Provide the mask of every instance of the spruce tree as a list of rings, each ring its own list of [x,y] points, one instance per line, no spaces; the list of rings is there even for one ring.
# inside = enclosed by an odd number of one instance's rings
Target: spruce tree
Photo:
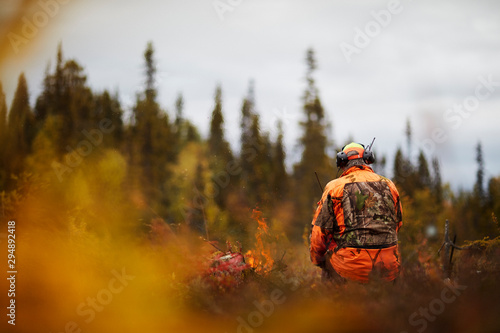
[[[222,90],[220,86],[217,86],[215,94],[214,109],[213,108],[210,124],[210,130],[208,140],[208,149],[210,165],[213,175],[213,182],[215,198],[215,201],[220,208],[224,208],[226,199],[229,192],[228,188],[227,188],[231,181],[231,176],[226,169],[229,162],[234,158],[229,145],[225,138],[224,131],[224,119],[222,111]]]
[[[403,153],[400,147],[399,146],[396,152],[394,160],[393,175],[393,179],[396,184],[400,187],[402,188],[405,182],[408,175],[406,169],[405,164],[406,166],[406,161],[403,155]]]
[[[443,194],[442,181],[440,169],[439,162],[437,158],[433,158],[432,162],[433,170],[433,184],[432,186],[433,192],[435,199],[440,207],[443,201]]]
[[[309,225],[315,208],[314,204],[316,203],[321,194],[318,189],[318,185],[315,180],[315,171],[324,185],[335,176],[336,170],[329,161],[326,151],[328,146],[328,140],[325,132],[328,126],[313,75],[317,67],[314,51],[309,49],[306,57],[307,71],[306,75],[307,85],[303,98],[303,108],[305,116],[305,120],[300,123],[303,133],[299,141],[300,148],[302,148],[302,156],[300,162],[294,166],[294,174],[295,186],[294,190],[297,212],[295,215],[296,236],[301,232],[305,225]]]
[[[176,135],[177,145],[178,151],[182,150],[186,143],[191,142],[199,142],[201,139],[198,130],[189,120],[185,118],[184,113],[184,105],[185,103],[183,95],[179,93],[176,99],[175,104],[175,118],[173,126],[173,129]]]
[[[43,83],[43,90],[40,96],[37,98],[34,110],[38,131],[42,128],[44,122],[48,116],[52,116],[56,117],[54,130],[58,131],[57,137],[58,137],[57,149],[60,155],[65,154],[74,149],[76,144],[85,138],[82,132],[84,130],[89,130],[96,127],[99,120],[95,118],[95,112],[94,97],[91,90],[87,85],[87,78],[84,72],[83,67],[74,60],[65,60],[62,51],[62,45],[59,43],[56,59],[56,65],[54,73],[50,73],[50,67],[47,67]]]
[[[43,123],[49,114],[49,109],[50,99],[52,94],[51,89],[51,84],[52,80],[50,72],[50,65],[47,65],[44,76],[43,85],[43,89],[42,93],[38,97],[35,104],[34,111],[35,119],[37,123],[37,127],[40,128],[43,126]]]
[[[94,97],[92,92],[86,83],[87,79],[83,67],[74,60],[68,60],[64,65],[63,70],[64,80],[63,95],[66,100],[67,109],[62,113],[66,130],[63,135],[70,142],[74,144],[84,139],[83,131],[95,128],[101,119],[95,116],[95,112]]]
[[[249,201],[251,207],[259,206],[259,208],[264,209],[269,208],[271,193],[271,175],[270,146],[270,141],[268,135],[265,133],[261,133],[260,124],[260,118],[258,114],[253,114],[250,129],[250,135],[253,142],[248,148],[254,153],[245,157],[247,160],[242,162],[242,168],[246,165],[251,171],[247,175],[246,191]]]
[[[401,149],[402,148],[398,148],[394,160],[394,181],[400,190],[406,194],[412,196],[415,190],[421,188],[419,184],[419,170],[413,165],[409,159],[405,157]],[[421,160],[422,174],[423,179],[428,179],[428,168],[427,163],[423,154],[424,160]]]
[[[23,72],[19,77],[18,84],[8,117],[7,141],[8,145],[7,147],[9,163],[8,172],[11,173],[19,173],[23,168],[23,160],[30,153],[31,145],[35,133],[34,124],[34,117],[29,104],[29,99],[27,83]]]
[[[480,143],[479,141],[476,147],[476,160],[477,164],[476,181],[474,187],[474,194],[479,202],[480,204],[484,203],[485,196],[484,185],[484,164],[481,141]]]
[[[215,94],[214,109],[213,108],[210,124],[210,130],[208,140],[209,152],[215,163],[222,168],[224,163],[232,159],[232,153],[229,144],[225,138],[224,129],[224,119],[222,109],[222,90],[220,86],[217,86]]]
[[[277,199],[281,200],[285,198],[288,191],[288,175],[286,169],[285,163],[286,155],[284,146],[283,141],[283,130],[281,120],[278,124],[278,133],[274,147],[272,156],[273,160],[272,164],[273,168],[272,186],[272,190]]]
[[[64,112],[64,110],[67,106],[65,102],[67,102],[67,98],[64,98],[63,90],[64,85],[63,68],[64,64],[63,62],[62,43],[59,43],[58,46],[56,58],[56,67],[53,79],[53,86],[54,100],[54,110],[53,110],[55,114],[60,114]]]
[[[103,93],[95,96],[94,109],[91,118],[93,124],[98,124],[103,120],[110,121],[112,130],[112,133],[106,133],[103,137],[103,145],[106,147],[110,147],[118,149],[120,148],[124,137],[124,126],[122,118],[123,113],[118,96],[111,96],[109,92],[106,89]]]
[[[246,150],[252,146],[252,136],[251,129],[253,120],[253,116],[255,113],[255,103],[254,88],[253,83],[251,80],[249,87],[248,93],[246,99],[245,97],[242,104],[240,126],[241,130],[241,137],[240,142],[241,146],[240,153]],[[252,170],[244,170],[248,172]]]
[[[185,132],[184,125],[184,118],[183,114],[184,104],[184,100],[182,94],[179,94],[175,102],[175,106],[176,114],[174,125],[176,134],[179,141],[182,142],[185,140],[186,133],[183,132]]]
[[[144,54],[146,83],[142,94],[138,94],[136,103],[133,109],[133,125],[128,135],[130,152],[133,168],[138,175],[136,186],[140,186],[150,203],[161,216],[168,216],[168,208],[170,203],[168,197],[170,174],[169,165],[176,161],[176,141],[174,132],[167,113],[163,111],[157,101],[157,91],[155,87],[156,64],[154,58],[154,51],[152,43],[148,43]]]
[[[152,42],[148,42],[147,47],[144,54],[145,64],[145,68],[146,84],[145,91],[146,99],[152,100],[156,100],[157,92],[155,86],[156,74],[157,70],[154,58],[154,50]]]
[[[67,145],[73,143],[71,137],[74,133],[74,112],[70,105],[70,92],[66,84],[67,81],[64,77],[64,61],[61,43],[58,47],[55,73],[53,74],[52,83],[53,87],[51,91],[53,95],[49,100],[52,105],[49,106],[50,112],[60,118],[61,125],[60,130],[59,137],[61,141],[58,144],[60,153],[68,153]]]
[[[407,155],[410,156],[411,156],[412,141],[412,128],[411,123],[409,118],[407,118],[406,125],[405,133],[407,144]]]
[[[492,211],[492,220],[496,221],[496,227],[497,235],[500,231],[500,226],[499,222],[500,216],[500,176],[497,176],[490,179],[488,183],[488,212]]]
[[[260,117],[255,110],[255,105],[254,86],[251,80],[247,96],[244,99],[242,104],[241,113],[240,165],[242,170],[240,174],[240,196],[247,207],[253,208],[258,207],[266,212],[271,208],[277,197],[274,190],[275,180],[275,168],[281,165],[274,165],[275,160],[273,158],[274,150],[274,146],[270,139],[269,134],[261,129],[260,124]],[[282,178],[277,180],[281,184]]]
[[[417,172],[418,176],[418,186],[420,189],[429,188],[431,184],[431,178],[429,170],[427,161],[423,152],[424,151],[420,151],[419,153],[418,160],[418,168]]]
[[[259,189],[258,189],[261,179],[260,170],[256,172],[255,167],[258,162],[256,160],[257,156],[262,153],[260,147],[262,147],[262,139],[260,133],[259,117],[255,112],[255,99],[254,95],[253,82],[250,82],[249,90],[247,95],[243,100],[241,111],[240,128],[241,132],[240,141],[240,154],[239,163],[241,167],[241,171],[239,177],[240,188],[243,201],[249,206],[254,207],[258,202],[257,198]]]
[[[469,207],[472,211],[473,215],[472,219],[474,228],[478,231],[480,236],[492,236],[496,233],[494,226],[491,222],[492,218],[492,211],[488,209],[488,202],[484,185],[485,181],[484,176],[484,171],[485,167],[484,164],[483,151],[481,142],[478,142],[476,149],[476,157],[477,167],[476,180],[471,197]]]
[[[191,194],[191,198],[188,205],[187,224],[192,228],[208,239],[209,237],[206,222],[205,210],[206,200],[203,196],[205,192],[205,182],[203,176],[204,171],[203,166],[200,162],[197,163],[194,179],[194,190]]]

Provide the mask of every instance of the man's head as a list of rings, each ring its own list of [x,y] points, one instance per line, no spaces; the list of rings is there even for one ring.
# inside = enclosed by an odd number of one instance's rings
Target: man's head
[[[341,168],[350,167],[356,165],[363,165],[372,164],[374,161],[374,156],[370,149],[366,150],[363,144],[352,142],[351,143],[343,147],[341,151],[337,155],[336,161],[337,163],[337,167]]]

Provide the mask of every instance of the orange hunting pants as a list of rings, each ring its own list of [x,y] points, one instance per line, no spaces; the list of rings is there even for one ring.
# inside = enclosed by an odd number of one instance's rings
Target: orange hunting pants
[[[400,265],[398,249],[397,245],[391,247],[382,249],[372,249],[344,248],[332,253],[329,258],[329,262],[334,270],[341,276],[345,278],[365,283],[376,278],[381,278],[388,281],[392,281],[398,277],[400,269]]]

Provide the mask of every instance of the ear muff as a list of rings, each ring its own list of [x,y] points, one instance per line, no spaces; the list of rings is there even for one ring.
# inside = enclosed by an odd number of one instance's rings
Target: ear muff
[[[336,158],[336,163],[338,168],[342,168],[346,166],[349,160],[347,155],[344,151],[345,146],[344,146],[341,151],[337,153]],[[362,158],[366,164],[373,164],[375,161],[375,157],[371,149],[367,150],[368,149],[364,149]],[[364,148],[366,147],[365,146],[361,144],[360,145]]]
[[[363,155],[363,159],[366,164],[371,164],[375,162],[375,157],[372,151],[371,150],[367,151],[365,148]]]
[[[342,168],[346,166],[348,162],[348,157],[346,153],[342,150],[336,154],[336,162],[337,168]]]

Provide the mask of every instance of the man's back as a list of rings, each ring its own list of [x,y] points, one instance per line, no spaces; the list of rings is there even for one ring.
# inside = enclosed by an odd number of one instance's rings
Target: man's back
[[[370,167],[360,162],[346,169],[341,177],[328,183],[314,216],[311,237],[311,258],[313,263],[325,269],[330,268],[343,277],[365,282],[369,280],[375,269],[387,280],[392,280],[399,274],[399,258],[397,246],[397,233],[402,223],[401,205],[398,192],[394,184],[388,179],[374,173]]]
[[[399,204],[399,197],[393,183],[389,180],[376,174],[367,167],[353,167],[342,177],[329,183],[327,189],[331,188],[331,198],[340,198],[333,201],[333,209],[337,226],[334,238],[338,248],[347,247],[374,248],[388,247],[397,244],[397,234],[398,222],[401,221],[400,210],[396,209]]]

